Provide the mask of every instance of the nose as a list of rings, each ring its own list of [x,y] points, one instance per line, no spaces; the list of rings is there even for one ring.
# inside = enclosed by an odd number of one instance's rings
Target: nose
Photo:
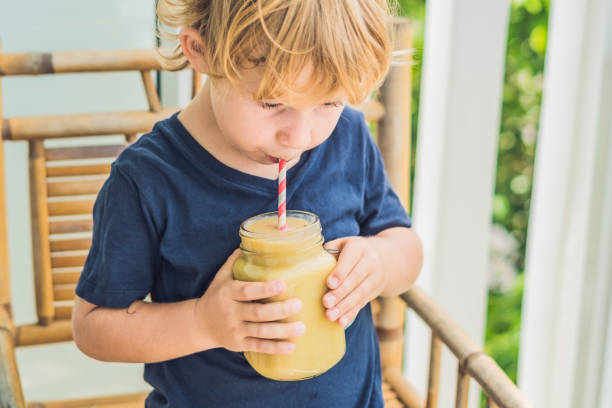
[[[297,114],[288,121],[288,123],[278,131],[277,138],[278,141],[282,146],[298,150],[305,149],[309,147],[311,143],[311,139],[312,125],[305,115]]]

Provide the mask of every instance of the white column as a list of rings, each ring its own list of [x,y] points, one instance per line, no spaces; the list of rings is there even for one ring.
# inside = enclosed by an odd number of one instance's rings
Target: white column
[[[536,406],[562,408],[570,407],[593,408],[600,406],[598,400],[600,393],[610,386],[602,383],[602,375],[611,292],[610,250],[612,246],[610,213],[612,209],[610,165],[612,158],[610,147],[612,104],[612,29],[612,4],[607,0],[558,0],[552,2],[543,100],[535,168],[533,196],[529,227],[525,289],[519,363],[519,382],[526,395]]]
[[[433,0],[427,2],[425,43],[418,143],[414,209],[415,228],[422,238],[424,246],[424,267],[418,282],[479,343],[484,336],[487,290],[486,285],[488,249],[500,114],[509,9],[509,2],[484,0]],[[424,396],[426,389],[430,333],[411,312],[406,333],[407,344],[406,363],[408,378]],[[443,353],[439,401],[439,406],[453,406],[456,383],[456,361],[447,350]],[[477,406],[476,387],[472,384],[471,407]]]
[[[605,327],[605,331],[594,334],[601,336],[595,340],[600,341],[597,348],[593,348],[590,357],[591,366],[598,370],[598,362],[602,362],[601,373],[598,377],[598,372],[588,373],[586,378],[598,378],[598,381],[593,381],[593,385],[599,388],[599,401],[595,406],[599,408],[608,408],[612,406],[612,387],[603,385],[612,383],[612,308],[610,282],[606,282],[609,284],[603,288],[607,293],[597,299],[603,303],[603,309],[599,309],[598,323]],[[601,260],[598,266],[599,274],[612,275],[612,258],[609,250],[612,246],[612,211],[609,210],[612,206],[612,165],[608,164],[606,180],[605,195],[603,202],[603,208],[607,209],[602,218],[602,235],[600,241],[600,247],[599,256]],[[612,72],[612,49],[609,48],[606,66],[606,72]],[[612,163],[612,143],[608,142],[608,163]],[[612,78],[608,77],[607,84],[608,95],[612,95]],[[612,130],[608,123],[608,140],[612,140]],[[608,103],[608,112],[612,112],[612,104]],[[598,394],[595,388],[595,395]],[[607,313],[607,322],[605,316]]]

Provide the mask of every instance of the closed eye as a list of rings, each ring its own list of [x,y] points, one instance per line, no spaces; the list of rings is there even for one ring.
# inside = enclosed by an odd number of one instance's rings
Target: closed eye
[[[265,109],[273,110],[278,108],[282,106],[282,103],[278,103],[260,102],[260,106]],[[334,101],[332,102],[328,102],[323,104],[324,107],[341,107],[345,105],[340,101]]]
[[[281,103],[274,103],[262,102],[261,101],[260,106],[265,109],[270,109],[270,110],[278,108],[280,105],[281,107]]]
[[[330,102],[324,103],[324,106],[331,107],[342,107],[344,104],[340,101],[332,101],[334,102]]]

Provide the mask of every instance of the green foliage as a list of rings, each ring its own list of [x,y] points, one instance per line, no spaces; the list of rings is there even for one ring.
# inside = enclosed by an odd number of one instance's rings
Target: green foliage
[[[493,221],[503,225],[517,238],[521,246],[521,254],[517,266],[521,271],[524,267],[524,256],[533,173],[533,168],[541,100],[545,51],[546,47],[549,1],[545,0],[512,0],[506,62],[506,70],[503,94],[502,120],[500,132],[498,164]]]
[[[517,277],[514,287],[509,292],[490,292],[488,300],[488,317],[486,327],[485,350],[500,366],[515,383],[516,381],[519,339],[520,333],[521,311],[521,303],[523,291],[524,275],[522,274]]]
[[[411,163],[412,167],[410,184],[411,192],[411,198],[414,184],[414,167],[416,155],[419,104],[420,88],[421,81],[422,55],[424,40],[425,10],[425,0],[398,0],[401,12],[401,15],[408,17],[411,21],[413,35],[412,40],[414,52],[413,59],[414,64],[412,74],[411,128],[412,135]],[[409,203],[413,203],[412,198]]]
[[[502,225],[518,239],[520,253],[516,265],[518,271],[524,270],[525,241],[527,233],[535,151],[541,100],[550,0],[512,0],[507,44],[506,69],[504,82],[495,192],[493,199],[493,222]],[[485,345],[485,349],[515,382],[518,354],[521,302],[523,290],[523,274],[520,273],[513,289],[507,292],[490,292],[488,303],[488,316]],[[398,0],[404,16],[408,17],[413,23],[413,44],[416,49],[413,76],[412,114],[413,147],[418,143],[418,117],[424,31],[425,0]]]

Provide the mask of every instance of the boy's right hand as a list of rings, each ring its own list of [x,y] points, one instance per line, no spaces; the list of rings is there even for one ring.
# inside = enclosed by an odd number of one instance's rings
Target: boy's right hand
[[[286,339],[298,337],[305,333],[306,328],[303,322],[282,323],[277,321],[295,315],[301,308],[301,301],[296,298],[278,302],[264,303],[253,302],[278,295],[286,289],[284,283],[278,280],[266,282],[246,282],[233,280],[233,264],[240,254],[240,250],[236,249],[218,272],[203,296],[195,303],[195,320],[200,333],[207,338],[217,347],[222,347],[234,351],[253,351],[271,354],[289,354],[296,346]]]

